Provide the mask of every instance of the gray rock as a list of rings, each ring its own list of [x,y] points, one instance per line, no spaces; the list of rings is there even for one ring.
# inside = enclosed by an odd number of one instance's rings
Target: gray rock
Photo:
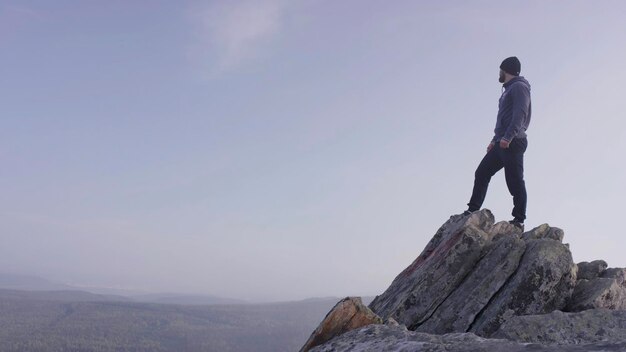
[[[620,310],[592,309],[578,313],[564,313],[560,311],[555,311],[549,314],[520,316],[513,317],[506,321],[493,336],[499,338],[504,338],[520,342],[550,344],[579,344],[603,341],[613,342],[626,341],[626,311]]]
[[[603,271],[607,269],[608,265],[604,260],[597,260],[590,262],[581,262],[577,264],[578,268],[578,272],[577,277],[579,280],[582,279],[591,280],[597,278]]]
[[[382,294],[376,297],[369,306],[375,313],[384,318],[392,317],[400,323],[406,325],[409,329],[413,329],[427,319],[443,301],[449,295],[456,289],[461,282],[473,269],[475,265],[481,257],[484,247],[490,242],[491,234],[483,229],[489,230],[494,222],[493,216],[490,211],[485,209],[468,216],[452,216],[438,231],[415,261],[396,277],[388,289]]]
[[[400,327],[405,330],[407,330],[406,326],[404,325],[399,324],[396,320],[391,317],[390,317],[386,320],[385,320],[384,324],[389,326],[396,327]]]
[[[525,252],[515,273],[490,302],[473,323],[470,331],[482,336],[489,336],[498,329],[501,324],[513,315],[541,314],[563,309],[573,290],[576,278],[576,268],[569,249],[561,243],[552,239],[528,239]]]
[[[374,314],[367,306],[363,305],[360,297],[346,297],[335,305],[311,335],[299,352],[309,351],[310,349],[346,332],[371,324],[382,324],[382,319]]]
[[[512,352],[594,352],[626,351],[626,342],[614,342],[579,345],[547,346],[531,343],[523,343],[502,339],[490,339],[482,338],[471,333],[456,333],[441,335],[434,335],[410,331],[396,327],[384,325],[369,325],[360,329],[353,330],[312,349],[311,352],[418,352],[499,352],[503,351]]]
[[[605,278],[612,278],[616,280],[618,284],[624,287],[626,287],[626,268],[610,268],[603,271],[600,275],[600,277]]]
[[[466,332],[479,314],[515,271],[525,250],[525,242],[514,235],[509,235],[490,245],[487,253],[464,281],[437,309],[432,316],[416,329],[416,331],[440,334],[454,332]]]
[[[576,312],[584,310],[599,308],[618,309],[626,309],[626,289],[618,283],[616,279],[610,278],[596,278],[592,280],[578,280],[566,310],[572,312]]]
[[[507,221],[500,221],[493,226],[489,231],[492,235],[493,241],[497,241],[501,238],[504,238],[514,236],[518,237],[522,234],[522,230],[518,227],[511,224]]]
[[[539,226],[523,234],[522,233],[522,238],[526,241],[537,239],[550,239],[562,242],[564,236],[564,232],[562,229],[555,227],[551,227],[547,224],[543,224]]]

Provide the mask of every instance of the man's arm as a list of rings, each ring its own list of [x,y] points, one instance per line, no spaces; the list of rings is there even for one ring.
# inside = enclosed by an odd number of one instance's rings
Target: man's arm
[[[510,94],[512,94],[513,101],[512,118],[506,130],[502,139],[506,142],[507,146],[520,131],[528,113],[530,102],[530,90],[524,84],[517,83],[512,86]]]

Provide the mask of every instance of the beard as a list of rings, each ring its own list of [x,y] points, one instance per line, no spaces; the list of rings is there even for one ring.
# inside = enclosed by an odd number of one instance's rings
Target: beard
[[[500,72],[499,75],[499,81],[500,83],[504,83],[505,81],[505,76],[503,72]]]

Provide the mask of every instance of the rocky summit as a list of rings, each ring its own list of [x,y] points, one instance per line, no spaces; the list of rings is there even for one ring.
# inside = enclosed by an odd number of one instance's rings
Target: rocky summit
[[[339,302],[329,313],[302,348],[300,352],[315,351],[500,351],[626,351],[626,268],[611,268],[602,260],[574,264],[568,245],[563,243],[564,233],[561,229],[544,224],[524,233],[507,222],[496,223],[491,211],[484,209],[467,216],[454,215],[442,225],[416,259],[394,279],[390,286],[365,307],[357,297],[349,297]]]

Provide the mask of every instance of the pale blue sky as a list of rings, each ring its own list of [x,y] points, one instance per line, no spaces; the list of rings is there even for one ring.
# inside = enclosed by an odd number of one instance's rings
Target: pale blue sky
[[[564,229],[576,261],[606,259],[610,266],[626,266],[623,251],[626,241],[620,221],[624,215],[626,130],[624,89],[626,53],[626,3],[619,1],[430,1],[44,1],[0,1],[0,163],[0,271],[40,275],[72,284],[213,294],[253,300],[281,300],[330,295],[372,295],[382,293],[394,277],[416,257],[441,223],[466,208],[476,168],[492,135],[501,87],[497,80],[499,63],[514,54],[522,61],[522,73],[532,84],[533,114],[526,157],[526,178],[529,197],[527,228],[546,222]],[[498,220],[509,220],[512,203],[501,173],[494,178],[484,207],[492,209]]]

